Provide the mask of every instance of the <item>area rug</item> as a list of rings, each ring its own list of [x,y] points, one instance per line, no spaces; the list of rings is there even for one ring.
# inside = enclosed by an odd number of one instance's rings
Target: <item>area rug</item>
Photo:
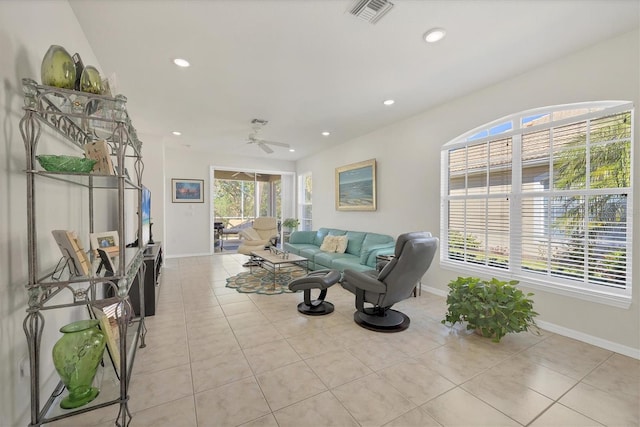
[[[295,266],[283,267],[278,270],[275,286],[272,273],[258,267],[254,267],[252,272],[248,271],[240,273],[227,279],[226,287],[236,289],[237,292],[244,293],[254,293],[270,295],[293,292],[288,289],[288,283],[292,280],[306,275],[307,273],[303,268]]]

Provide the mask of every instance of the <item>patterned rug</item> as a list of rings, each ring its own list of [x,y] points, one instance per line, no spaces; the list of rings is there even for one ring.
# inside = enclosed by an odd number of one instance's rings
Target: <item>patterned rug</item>
[[[274,287],[273,274],[259,267],[253,267],[253,273],[246,271],[226,279],[227,281],[226,287],[236,289],[237,292],[244,293],[254,293],[270,295],[293,292],[288,289],[288,283],[292,280],[303,276],[307,274],[303,268],[295,266],[283,267],[277,271],[277,280]]]

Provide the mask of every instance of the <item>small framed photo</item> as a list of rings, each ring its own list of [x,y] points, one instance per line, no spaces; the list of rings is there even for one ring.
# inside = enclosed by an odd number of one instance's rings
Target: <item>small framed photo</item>
[[[172,203],[204,203],[204,180],[182,179],[172,179]]]
[[[97,249],[101,249],[108,253],[112,256],[116,255],[115,253],[119,251],[119,239],[118,230],[110,231],[96,233],[90,233],[90,241],[91,249],[97,253]]]

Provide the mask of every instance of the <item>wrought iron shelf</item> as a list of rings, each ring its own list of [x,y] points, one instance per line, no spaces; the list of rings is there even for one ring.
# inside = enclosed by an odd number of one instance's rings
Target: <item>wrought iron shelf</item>
[[[119,411],[115,420],[117,426],[127,426],[131,420],[128,404],[128,386],[137,347],[145,347],[144,309],[129,325],[127,316],[117,317],[120,333],[125,339],[120,340],[120,352],[123,363],[116,371],[106,351],[104,357],[103,378],[98,397],[82,407],[70,410],[60,409],[60,401],[64,396],[64,386],[61,382],[50,397],[41,406],[40,359],[45,352],[40,352],[45,320],[42,311],[93,305],[106,296],[106,290],[110,288],[126,314],[132,311],[128,295],[136,278],[139,282],[140,302],[144,303],[144,256],[142,247],[128,248],[120,246],[117,258],[124,260],[121,264],[116,261],[112,277],[97,273],[98,262],[92,255],[90,275],[74,277],[68,267],[41,269],[39,251],[36,204],[36,186],[46,179],[65,185],[79,186],[88,192],[89,233],[94,233],[94,190],[109,190],[117,192],[117,203],[113,205],[119,237],[125,237],[125,191],[136,190],[138,206],[142,201],[142,145],[126,109],[127,98],[121,94],[111,97],[40,85],[32,79],[23,79],[24,115],[20,122],[20,130],[25,144],[26,158],[28,259],[29,280],[25,287],[28,294],[27,314],[23,324],[29,348],[31,392],[30,426],[37,426],[111,405],[119,405]],[[64,151],[84,152],[84,145],[101,139],[107,142],[108,154],[112,157],[116,174],[55,172],[39,170],[36,156],[41,138],[60,141],[65,144]],[[139,214],[136,229],[140,236],[142,229],[142,219]],[[132,166],[130,176],[125,166]],[[43,128],[49,128],[54,132],[43,132]]]

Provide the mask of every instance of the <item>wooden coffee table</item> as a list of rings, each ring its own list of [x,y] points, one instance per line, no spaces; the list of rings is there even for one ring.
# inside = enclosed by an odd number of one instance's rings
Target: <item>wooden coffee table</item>
[[[271,273],[273,277],[273,285],[275,289],[277,279],[277,275],[282,265],[289,264],[301,266],[304,266],[305,271],[309,272],[308,265],[308,259],[304,257],[293,254],[280,251],[274,254],[269,250],[260,250],[258,251],[252,251],[251,255],[258,266]],[[253,266],[250,266],[251,273]]]

